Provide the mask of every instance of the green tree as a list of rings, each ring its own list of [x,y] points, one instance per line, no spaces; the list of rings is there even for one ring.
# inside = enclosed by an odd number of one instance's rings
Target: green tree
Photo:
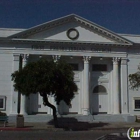
[[[48,101],[48,95],[53,95],[58,106],[61,100],[64,100],[68,106],[69,105],[71,104],[71,101],[74,97],[74,91],[75,93],[78,89],[77,86],[74,82],[74,74],[71,66],[65,62],[64,61],[60,61],[56,62],[44,60],[45,59],[41,59],[38,61],[29,63],[22,69],[18,71],[16,71],[11,75],[14,82],[14,86],[13,84],[15,90],[18,91],[24,95],[28,96],[32,93],[35,94],[39,93],[41,97],[42,96],[44,105],[49,107],[52,108],[54,121],[56,127],[58,126],[57,122],[56,107]]]
[[[129,75],[130,88],[133,89],[139,90],[138,89],[140,86],[140,67],[138,67],[138,71],[136,73],[132,74]]]

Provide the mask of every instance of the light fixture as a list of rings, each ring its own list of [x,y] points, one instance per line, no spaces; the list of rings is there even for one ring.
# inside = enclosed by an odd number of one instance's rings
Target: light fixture
[[[100,60],[103,60],[103,57],[100,57]]]
[[[73,56],[70,56],[71,59],[73,59]]]
[[[39,58],[42,58],[42,55],[39,55]]]

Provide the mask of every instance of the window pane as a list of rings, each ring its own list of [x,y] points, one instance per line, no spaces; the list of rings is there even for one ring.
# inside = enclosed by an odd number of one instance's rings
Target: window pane
[[[78,71],[79,69],[78,64],[72,63],[70,63],[70,64],[74,71]]]
[[[140,100],[135,100],[135,109],[140,109]]]
[[[107,71],[107,65],[105,64],[93,64],[92,67],[92,71]]]
[[[0,108],[3,108],[3,99],[0,99]]]

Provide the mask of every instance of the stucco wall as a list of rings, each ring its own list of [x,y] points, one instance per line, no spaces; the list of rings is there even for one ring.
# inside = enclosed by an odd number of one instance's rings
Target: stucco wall
[[[134,108],[134,98],[136,97],[140,97],[140,89],[136,90],[133,90],[128,87],[128,92],[129,97],[128,101],[129,99],[129,110],[130,114],[140,114],[140,109],[139,111],[135,111]],[[140,57],[136,55],[136,56],[129,55],[128,58],[128,75],[131,74],[132,74],[138,71],[138,66],[140,62]],[[128,83],[128,86],[130,85],[129,81]]]
[[[11,85],[12,82],[11,81],[12,65],[13,61],[12,62],[13,57],[12,54],[5,53],[1,54],[0,52],[0,95],[5,96],[6,96],[6,111],[3,112],[5,112],[9,114],[9,113],[11,109]]]

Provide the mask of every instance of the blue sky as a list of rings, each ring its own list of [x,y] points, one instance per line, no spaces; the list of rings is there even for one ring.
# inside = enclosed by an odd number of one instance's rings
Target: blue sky
[[[35,26],[54,19],[74,13],[87,19],[113,31],[117,33],[138,34],[140,34],[140,0],[0,0],[0,28],[29,28],[33,26]]]

